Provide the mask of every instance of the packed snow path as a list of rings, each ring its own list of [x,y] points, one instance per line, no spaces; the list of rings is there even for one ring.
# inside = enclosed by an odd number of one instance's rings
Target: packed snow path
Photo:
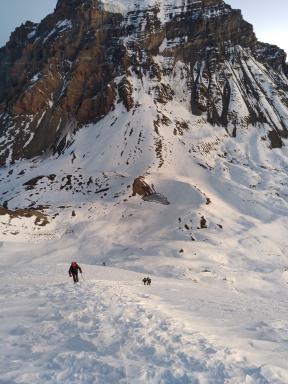
[[[62,265],[53,272],[48,268],[48,273],[24,269],[21,274],[15,272],[2,277],[0,333],[1,341],[0,384],[38,384],[96,384],[139,384],[222,383],[245,384],[288,383],[288,372],[285,368],[288,350],[287,341],[288,312],[286,304],[278,300],[277,305],[266,301],[250,302],[239,293],[219,291],[214,295],[213,290],[192,282],[183,282],[171,279],[153,279],[151,288],[141,284],[142,274],[101,267],[89,267],[91,271],[86,280],[74,285],[62,275],[67,272]]]

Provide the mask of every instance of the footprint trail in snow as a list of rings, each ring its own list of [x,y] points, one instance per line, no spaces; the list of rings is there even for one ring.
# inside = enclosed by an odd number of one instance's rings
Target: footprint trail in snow
[[[33,278],[22,281],[18,278],[7,280],[2,288],[3,297],[10,304],[1,310],[0,336],[4,343],[4,355],[0,361],[1,384],[31,383],[36,384],[88,384],[92,383],[123,384],[138,384],[231,383],[283,383],[280,370],[278,377],[273,373],[261,369],[230,348],[218,344],[212,334],[208,338],[179,317],[173,315],[173,311],[163,304],[157,295],[157,287],[146,288],[141,285],[141,281],[118,281],[108,280],[82,281],[76,287],[70,283],[42,281]],[[167,290],[172,289],[170,284]]]

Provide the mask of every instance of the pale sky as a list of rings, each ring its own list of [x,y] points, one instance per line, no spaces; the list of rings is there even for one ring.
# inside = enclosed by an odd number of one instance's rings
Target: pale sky
[[[264,42],[278,45],[288,53],[288,0],[226,0],[226,3],[230,4],[234,8],[241,9],[245,19],[252,24],[259,40]]]
[[[225,0],[235,8],[242,9],[245,19],[253,24],[258,38],[262,41],[276,44],[282,48],[288,53],[288,0]],[[4,45],[8,39],[11,32],[13,30],[23,22],[27,20],[31,20],[38,23],[44,16],[53,11],[56,4],[57,0],[0,0],[0,46]]]

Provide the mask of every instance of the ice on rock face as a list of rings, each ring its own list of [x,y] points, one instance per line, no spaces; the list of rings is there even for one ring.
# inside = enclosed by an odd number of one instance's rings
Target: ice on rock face
[[[130,12],[140,10],[148,9],[153,7],[157,7],[159,9],[159,13],[161,20],[165,19],[165,14],[170,10],[174,9],[179,8],[183,11],[187,7],[193,3],[201,3],[201,0],[140,0],[118,0],[114,1],[110,0],[101,0],[103,7],[106,11],[122,13],[124,15]]]
[[[165,22],[171,19],[174,15],[188,11],[192,4],[197,4],[210,7],[224,2],[221,0],[114,0],[58,0],[56,9],[76,7],[81,6],[88,5],[98,9],[121,14],[124,16],[130,13],[152,9],[157,11],[157,17],[161,22]]]

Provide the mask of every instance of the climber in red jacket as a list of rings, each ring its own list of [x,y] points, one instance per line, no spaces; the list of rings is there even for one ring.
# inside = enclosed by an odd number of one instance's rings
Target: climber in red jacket
[[[80,282],[79,281],[78,276],[78,272],[79,270],[82,275],[82,270],[80,266],[76,263],[78,262],[73,261],[70,266],[69,271],[69,276],[72,277],[73,277],[74,283]]]

